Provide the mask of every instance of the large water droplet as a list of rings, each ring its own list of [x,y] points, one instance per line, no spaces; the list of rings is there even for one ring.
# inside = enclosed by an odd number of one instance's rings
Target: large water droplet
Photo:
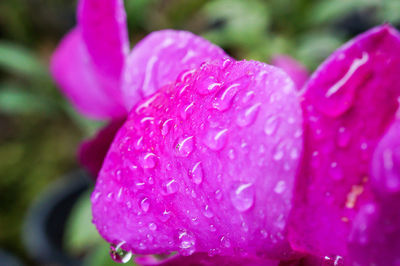
[[[181,232],[179,235],[179,252],[181,255],[188,256],[194,253],[195,251],[195,243],[196,245],[195,237],[190,234],[186,232]]]
[[[230,193],[230,198],[233,205],[238,211],[243,212],[249,209],[253,206],[254,200],[254,189],[253,184],[249,183],[237,183],[232,186]]]
[[[261,104],[259,103],[257,103],[253,105],[245,110],[241,111],[238,115],[237,119],[236,120],[237,125],[241,127],[245,127],[251,125],[255,120],[259,111]]]
[[[192,136],[188,136],[190,137],[183,137],[179,138],[175,145],[176,151],[177,156],[182,157],[187,157],[193,151],[194,145],[194,137]]]
[[[144,213],[148,212],[150,205],[150,200],[146,197],[142,199],[140,203],[140,206],[143,211],[144,212],[146,212]]]
[[[204,144],[209,148],[212,150],[216,151],[220,150],[226,145],[228,134],[228,129],[210,129],[207,133],[204,140]]]
[[[113,261],[117,262],[118,263],[126,263],[130,261],[132,257],[132,252],[130,251],[126,251],[121,248],[121,247],[127,242],[123,241],[116,246],[112,244],[111,246],[110,244],[110,255]]]
[[[198,185],[202,183],[203,177],[203,171],[201,162],[197,162],[190,171],[189,173],[191,177],[193,182]]]
[[[272,116],[268,118],[265,124],[264,129],[265,134],[269,136],[273,135],[276,131],[278,129],[279,123],[280,120],[276,116]]]
[[[221,86],[221,83],[217,82],[214,76],[208,76],[204,78],[200,78],[196,83],[197,88],[197,92],[202,95],[206,95],[214,92],[219,90]]]
[[[236,95],[240,88],[241,84],[239,83],[233,83],[227,87],[217,95],[213,103],[213,107],[218,110],[223,111],[224,111],[230,108],[233,99]]]
[[[165,183],[165,193],[168,195],[173,194],[177,192],[179,188],[179,186],[175,179],[173,179]]]

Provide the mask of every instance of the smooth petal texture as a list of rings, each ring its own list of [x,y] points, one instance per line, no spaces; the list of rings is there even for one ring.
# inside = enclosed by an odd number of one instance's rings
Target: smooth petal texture
[[[309,78],[309,74],[307,70],[304,65],[289,56],[285,55],[277,55],[272,58],[271,63],[271,64],[280,68],[284,70],[292,79],[299,91],[301,89],[308,79]]]
[[[117,132],[126,120],[122,119],[115,119],[99,131],[97,133],[94,137],[81,143],[78,153],[78,159],[80,163],[91,175],[95,180],[99,172],[103,163],[104,159]]]
[[[78,22],[82,32],[82,36],[93,62],[100,75],[106,75],[119,81],[121,74],[125,59],[129,52],[129,43],[126,18],[123,2],[123,0],[80,0],[78,8]]]
[[[374,203],[364,205],[355,220],[349,240],[349,252],[352,265],[400,265],[400,159],[400,119],[398,119],[390,128],[377,147],[374,153],[371,174],[371,178],[373,189],[377,195]]]
[[[302,96],[302,105],[304,117],[305,148],[303,162],[296,186],[295,207],[291,217],[290,236],[292,245],[295,249],[321,256],[333,257],[336,255],[345,256],[347,252],[346,247],[347,238],[355,215],[364,202],[372,198],[369,186],[369,167],[372,153],[381,137],[394,117],[398,105],[397,98],[400,94],[400,42],[399,33],[387,24],[366,32],[348,43],[338,50],[323,63],[307,84]]]
[[[228,57],[221,48],[198,36],[186,31],[162,30],[150,34],[137,44],[129,56],[124,72],[123,90],[126,107],[129,109],[144,97],[151,95],[158,89],[165,85],[174,83],[179,73],[185,70],[191,70],[199,67],[201,63],[215,59]]]
[[[92,62],[85,45],[81,37],[81,33],[79,28],[75,28],[65,36],[51,58],[51,71],[52,75],[61,88],[64,94],[66,95],[79,111],[93,118],[100,118],[117,117],[121,116],[126,112],[123,106],[115,102],[112,97],[108,94],[104,88],[104,84],[101,83],[96,72],[93,68]]]
[[[272,258],[290,257],[291,253],[286,237],[286,225],[291,206],[294,179],[302,150],[302,117],[293,82],[283,71],[274,67],[255,62],[221,60],[211,64],[203,64],[199,70],[181,75],[176,84],[163,87],[155,94],[141,102],[131,111],[127,121],[117,134],[103,165],[92,197],[94,222],[101,235],[110,243],[126,242],[123,248],[141,254],[155,254],[177,251],[182,255],[192,255],[195,251],[224,256],[258,256]]]

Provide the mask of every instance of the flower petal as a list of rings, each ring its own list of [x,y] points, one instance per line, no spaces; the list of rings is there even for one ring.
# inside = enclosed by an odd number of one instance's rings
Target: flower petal
[[[301,89],[308,79],[309,75],[309,74],[306,68],[299,62],[289,56],[285,55],[277,55],[272,58],[271,63],[273,65],[278,67],[282,69],[291,77],[295,84],[299,91]]]
[[[102,236],[108,241],[115,244],[125,240],[125,249],[141,254],[153,254],[177,251],[182,255],[190,255],[195,251],[224,256],[264,256],[270,258],[287,258],[292,254],[286,238],[286,224],[291,205],[293,185],[302,149],[301,127],[302,123],[301,110],[295,94],[294,84],[284,72],[274,67],[255,62],[236,62],[220,60],[212,64],[204,64],[195,72],[184,75],[173,85],[163,87],[155,94],[139,103],[131,112],[127,121],[117,134],[103,165],[92,197],[94,222]]]
[[[129,43],[125,10],[124,9],[123,0],[80,0],[78,10],[78,21],[82,32],[82,36],[96,69],[102,75],[106,75],[119,81],[121,74],[125,59],[129,52]]]
[[[400,262],[400,213],[399,209],[400,203],[400,119],[398,119],[390,128],[378,145],[374,153],[371,174],[371,178],[373,189],[377,195],[374,203],[364,205],[356,218],[350,235],[349,244],[349,250],[351,261],[354,265],[398,265]]]
[[[84,168],[89,172],[94,179],[96,179],[99,172],[103,163],[105,157],[115,136],[117,132],[121,127],[125,121],[124,119],[115,119],[117,120],[112,120],[109,124],[97,132],[96,136],[92,138],[81,143],[78,153],[78,157],[79,161]]]
[[[61,88],[64,94],[68,97],[78,110],[87,115],[94,118],[100,118],[117,117],[121,116],[126,112],[122,105],[114,101],[113,97],[106,93],[105,85],[100,83],[97,73],[94,69],[89,55],[81,37],[81,33],[79,28],[75,28],[66,35],[52,56],[51,65],[51,71],[54,78]]]
[[[361,35],[339,49],[324,62],[306,85],[303,95],[302,106],[305,119],[305,150],[302,166],[296,187],[295,206],[291,221],[290,237],[294,248],[320,256],[346,255],[346,241],[354,217],[362,203],[371,197],[368,181],[370,160],[377,143],[394,117],[398,104],[396,99],[400,94],[400,34],[388,24],[375,28]]]
[[[200,66],[203,62],[220,58],[228,57],[221,48],[198,36],[186,31],[162,30],[150,34],[136,45],[129,56],[127,64],[124,71],[124,77],[123,92],[126,105],[129,109],[141,99],[150,95],[163,86],[169,84],[174,83],[178,74],[185,70],[191,70]]]

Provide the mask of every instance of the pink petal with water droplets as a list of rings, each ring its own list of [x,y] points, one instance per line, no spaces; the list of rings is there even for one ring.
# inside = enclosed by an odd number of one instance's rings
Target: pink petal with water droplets
[[[94,65],[101,75],[105,75],[114,79],[119,80],[125,59],[129,52],[129,43],[125,10],[124,9],[123,0],[80,0],[78,8],[78,22],[82,32],[82,36],[91,57],[93,61]],[[117,90],[119,88],[113,88]]]
[[[400,203],[400,119],[397,119],[379,143],[373,155],[371,174],[371,182],[373,190],[376,194],[375,203],[368,204],[362,207],[354,222],[349,241],[349,251],[351,260],[353,264],[364,265],[400,265],[400,213],[399,209]]]
[[[100,118],[119,117],[126,113],[125,108],[106,92],[105,85],[101,83],[97,73],[93,67],[92,61],[88,53],[85,45],[81,37],[81,32],[79,28],[75,28],[65,36],[52,56],[51,65],[51,72],[55,80],[59,85],[64,93],[76,107],[81,112],[93,118]],[[117,95],[120,92],[116,91]]]
[[[229,58],[222,49],[204,39],[189,32],[184,31],[162,30],[163,31],[154,32],[150,34],[136,45],[128,58],[128,61],[124,71],[124,79],[123,90],[126,106],[130,108],[134,105],[141,99],[148,96],[164,85],[175,83],[177,78],[184,79],[189,75],[191,70],[200,66],[203,62],[220,58]],[[180,77],[177,76],[182,73]]]
[[[89,172],[94,179],[96,179],[108,150],[117,132],[124,122],[124,119],[117,119],[110,122],[110,123],[100,130],[97,133],[94,137],[81,143],[78,153],[78,157],[79,161],[84,168]]]
[[[296,86],[298,90],[300,90],[306,82],[308,80],[309,74],[305,66],[303,65],[299,62],[287,55],[275,55],[271,60],[271,64],[280,68],[284,70],[292,79]]]
[[[290,234],[292,246],[296,249],[322,256],[346,255],[346,241],[354,217],[362,203],[368,200],[371,196],[368,180],[371,157],[377,143],[394,117],[398,105],[397,98],[400,94],[400,34],[388,24],[375,28],[359,36],[345,45],[328,58],[314,74],[306,86],[302,98],[302,105],[304,116],[305,148],[303,161],[296,189],[295,206],[291,221]]]
[[[286,236],[286,225],[291,206],[294,179],[302,150],[301,126],[302,122],[301,111],[291,79],[280,69],[257,62],[233,62],[228,66],[221,60],[211,64],[205,64],[184,81],[162,88],[155,94],[139,103],[131,112],[126,122],[117,135],[103,164],[92,199],[94,222],[102,236],[111,243],[126,241],[128,249],[140,254],[153,254],[177,251],[182,255],[191,255],[194,251],[224,256],[264,256],[270,258],[284,258],[292,255]],[[219,89],[204,95],[201,91],[212,84],[204,78],[214,76],[214,82],[221,85]],[[221,99],[224,91],[228,90],[236,83],[235,95]],[[213,107],[216,101],[225,101],[226,108],[222,111]],[[187,107],[193,105],[189,113]],[[272,116],[275,122],[271,123]]]

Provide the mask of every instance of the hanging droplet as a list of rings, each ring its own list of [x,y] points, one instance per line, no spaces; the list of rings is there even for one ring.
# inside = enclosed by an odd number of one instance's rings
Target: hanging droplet
[[[189,173],[191,177],[193,182],[198,185],[202,183],[203,177],[203,170],[201,162],[197,162],[190,171],[190,173]]]
[[[245,127],[251,125],[255,120],[257,116],[261,105],[260,103],[256,103],[247,109],[240,112],[236,120],[237,125],[241,127]]]
[[[184,137],[179,138],[175,145],[176,153],[177,156],[180,157],[188,157],[193,150],[194,146],[194,138],[193,136],[189,136],[189,137],[182,138]]]
[[[189,234],[186,232],[181,232],[179,235],[179,253],[185,256],[188,256],[194,253],[195,251],[195,243],[196,245],[195,237],[190,234]]]
[[[116,246],[112,244],[110,246],[110,255],[113,261],[117,262],[118,263],[126,263],[130,261],[132,257],[132,252],[130,251],[126,251],[121,248],[121,247],[127,242],[123,241]]]
[[[226,145],[228,134],[228,129],[210,129],[207,133],[204,140],[204,144],[209,148],[212,150],[216,151],[220,150]]]
[[[243,212],[249,209],[253,206],[254,202],[254,189],[253,184],[249,183],[237,183],[232,186],[230,193],[230,198],[233,205],[238,211]]]

